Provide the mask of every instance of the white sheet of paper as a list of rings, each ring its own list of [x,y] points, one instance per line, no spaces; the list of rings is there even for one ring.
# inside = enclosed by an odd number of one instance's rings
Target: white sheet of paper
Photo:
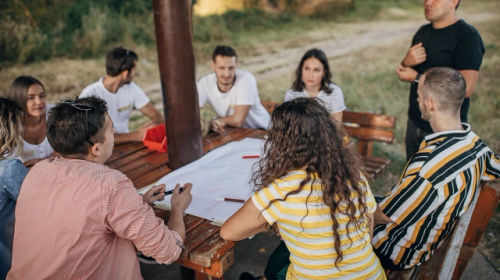
[[[243,155],[257,155],[262,156],[261,152],[264,140],[252,138],[246,138],[240,141],[231,142],[215,149],[211,151],[199,159],[174,171],[170,172],[153,185],[166,183],[166,190],[170,190],[174,188],[176,183],[182,184],[189,182],[193,184],[192,191],[193,198],[189,206],[186,211],[186,213],[210,220],[218,224],[222,224],[243,205],[242,203],[221,201],[226,197],[246,200],[251,196],[254,185],[250,181],[253,171],[253,165],[260,159],[243,159]],[[164,200],[156,202],[159,207],[170,209],[170,202],[171,196],[169,195]],[[151,186],[147,186],[138,192],[142,194],[146,192]]]

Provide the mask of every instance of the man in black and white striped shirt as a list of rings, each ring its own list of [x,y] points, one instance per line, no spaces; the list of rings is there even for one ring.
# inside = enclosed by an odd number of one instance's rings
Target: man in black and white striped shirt
[[[460,122],[460,107],[465,97],[466,86],[463,76],[456,70],[444,67],[437,67],[427,70],[420,80],[418,88],[418,101],[423,119],[429,120],[434,133],[425,137],[418,152],[410,159],[399,182],[388,195],[378,202],[378,208],[375,214],[375,226],[372,243],[385,269],[398,270],[411,268],[428,260],[432,253],[452,230],[455,221],[468,209],[480,180],[494,180],[500,178],[500,157],[494,154],[488,146],[471,130],[470,125]]]

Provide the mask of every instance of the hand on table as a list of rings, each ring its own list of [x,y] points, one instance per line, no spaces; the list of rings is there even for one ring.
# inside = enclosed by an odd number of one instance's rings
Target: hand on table
[[[221,120],[219,119],[215,119],[210,122],[210,128],[214,131],[219,133],[223,133],[225,129],[226,124]]]

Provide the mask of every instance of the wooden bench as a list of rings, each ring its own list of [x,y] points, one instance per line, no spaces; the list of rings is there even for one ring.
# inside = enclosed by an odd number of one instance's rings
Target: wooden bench
[[[393,116],[361,112],[343,111],[343,125],[349,136],[357,140],[357,150],[361,157],[364,165],[364,170],[370,177],[374,178],[379,174],[390,164],[391,160],[387,158],[375,157],[372,154],[374,141],[386,143],[393,143],[394,139],[394,130],[396,122],[396,118]],[[261,101],[267,112],[272,113],[276,107],[282,103],[269,101]]]
[[[404,271],[387,272],[388,279],[415,280],[434,279],[432,280],[449,279],[458,280],[461,276],[486,230],[488,224],[494,214],[500,198],[500,182],[483,182],[482,186],[476,189],[475,197],[465,214],[457,220],[453,231],[450,236],[446,239],[427,262],[418,267]]]

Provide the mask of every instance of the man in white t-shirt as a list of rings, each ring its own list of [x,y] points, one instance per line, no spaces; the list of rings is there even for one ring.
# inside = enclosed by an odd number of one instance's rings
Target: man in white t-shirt
[[[243,127],[267,129],[270,121],[270,117],[268,113],[262,105],[259,98],[256,80],[252,74],[243,70],[237,70],[237,56],[235,50],[228,46],[217,46],[213,52],[211,65],[214,72],[203,77],[198,81],[197,86],[200,108],[208,102],[219,116],[210,122],[210,128],[215,131],[219,132],[223,132],[226,126],[237,127]]]
[[[109,115],[113,122],[115,131],[114,144],[135,141],[142,141],[146,130],[164,122],[163,116],[158,112],[144,92],[139,86],[132,81],[136,72],[136,64],[138,57],[136,53],[121,47],[117,47],[108,52],[106,58],[106,70],[107,74],[96,82],[86,87],[79,96],[82,98],[92,96],[96,96],[106,101]],[[143,125],[136,131],[130,132],[128,128],[129,117],[134,107],[150,118],[151,121]]]

